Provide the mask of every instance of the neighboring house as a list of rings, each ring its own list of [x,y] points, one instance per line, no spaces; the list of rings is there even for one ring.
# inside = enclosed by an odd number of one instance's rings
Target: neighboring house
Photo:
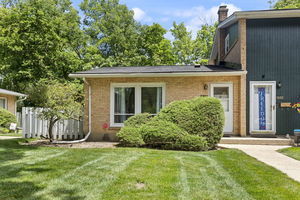
[[[0,89],[0,107],[6,109],[11,112],[11,113],[16,114],[16,112],[18,97],[26,97],[27,95],[11,91],[3,89]]]
[[[278,10],[248,11],[236,12],[227,19],[227,14],[228,10],[225,5],[219,8],[219,16],[220,23],[218,27],[212,54],[210,64],[217,64],[232,65],[239,64],[236,69],[241,69],[247,72],[246,80],[242,83],[241,88],[244,92],[241,101],[245,106],[246,111],[247,133],[252,135],[259,134],[267,135],[282,134],[291,134],[295,128],[300,128],[300,115],[291,108],[292,103],[300,102],[300,9]]]
[[[90,140],[116,140],[116,134],[127,118],[141,112],[148,112],[155,115],[164,105],[176,100],[189,99],[199,96],[213,96],[220,99],[224,107],[225,113],[225,122],[224,133],[243,136],[250,134],[261,133],[273,134],[277,133],[282,134],[292,133],[292,129],[300,127],[300,116],[289,108],[285,108],[286,104],[279,104],[283,102],[295,102],[300,101],[300,86],[299,82],[300,68],[300,10],[277,10],[242,12],[236,12],[231,16],[227,18],[228,9],[222,5],[218,11],[220,23],[217,30],[211,58],[209,66],[164,66],[142,67],[106,67],[70,74],[70,77],[79,78],[84,78],[86,91],[85,123],[84,132],[91,132]]]

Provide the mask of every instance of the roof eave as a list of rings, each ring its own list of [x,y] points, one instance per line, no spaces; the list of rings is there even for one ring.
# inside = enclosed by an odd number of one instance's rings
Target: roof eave
[[[240,19],[259,19],[278,18],[287,18],[300,17],[300,9],[295,9],[297,10],[282,10],[262,11],[238,11],[233,14],[226,19],[221,23],[219,24],[218,28],[223,28],[227,27],[231,25]]]
[[[174,73],[131,73],[127,74],[121,73],[117,74],[69,74],[69,77],[72,78],[110,78],[129,77],[182,77],[201,76],[238,76],[247,74],[247,71],[233,71],[231,72],[192,72],[178,73],[172,72]]]

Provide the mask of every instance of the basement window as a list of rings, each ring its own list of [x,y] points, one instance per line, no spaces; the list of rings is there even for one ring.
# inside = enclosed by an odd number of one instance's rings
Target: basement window
[[[162,83],[141,83],[137,84],[123,83],[115,83],[111,85],[111,96],[110,105],[111,103],[110,112],[110,123],[111,127],[122,127],[124,122],[130,117],[136,114],[141,113],[149,113],[155,116],[165,104],[165,85]]]

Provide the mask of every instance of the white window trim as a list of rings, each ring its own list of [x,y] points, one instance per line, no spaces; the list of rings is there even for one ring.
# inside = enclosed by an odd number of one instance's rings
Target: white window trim
[[[8,109],[8,105],[7,98],[5,97],[0,97],[0,99],[4,99],[5,101],[4,100],[5,104],[5,109],[7,110]]]
[[[165,83],[111,83],[110,92],[110,127],[122,127],[125,125],[122,123],[114,123],[114,100],[115,102],[114,88],[119,87],[134,87],[135,89],[135,115],[141,113],[141,88],[144,87],[161,87],[162,89],[162,107],[166,106],[165,105],[165,87],[166,89]]]

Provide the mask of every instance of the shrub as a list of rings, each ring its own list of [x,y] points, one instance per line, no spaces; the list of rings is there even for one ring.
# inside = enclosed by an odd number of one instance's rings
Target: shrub
[[[121,146],[134,147],[138,147],[143,145],[144,143],[144,142],[140,133],[140,132],[139,128],[133,127],[123,127],[117,134],[118,139],[119,137],[119,141]]]
[[[206,139],[197,135],[185,135],[183,136],[178,138],[178,140],[171,146],[164,148],[167,149],[179,150],[194,151],[204,151],[208,150],[208,147]]]
[[[147,113],[141,113],[136,115],[135,115],[126,120],[124,123],[125,126],[135,127],[139,127],[144,124],[145,124],[151,120],[152,116],[151,114]]]
[[[15,115],[8,111],[8,110],[1,108],[0,109],[0,127],[8,128],[9,127],[11,123],[16,123],[17,121]]]
[[[211,97],[199,97],[194,99],[190,100],[177,101],[173,102],[165,107],[160,112],[155,118],[155,120],[162,120],[172,122],[176,124],[181,128],[188,132],[189,134],[198,135],[205,138],[207,142],[208,148],[214,148],[221,138],[223,133],[224,119],[224,113],[223,108],[219,100],[215,98]]]
[[[165,121],[151,120],[150,122],[142,126],[140,129],[141,134],[145,143],[150,146],[153,147],[162,147],[167,144],[174,144],[181,136],[188,135],[188,133],[182,129],[180,128],[175,124],[171,122]]]

